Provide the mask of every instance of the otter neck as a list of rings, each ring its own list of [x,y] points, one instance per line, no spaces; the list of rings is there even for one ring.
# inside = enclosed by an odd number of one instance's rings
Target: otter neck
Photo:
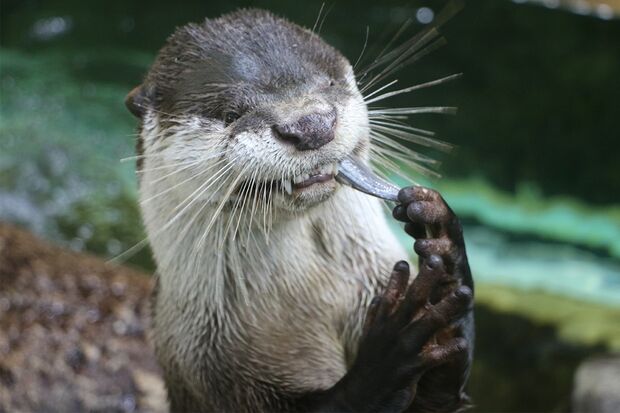
[[[158,261],[160,276],[160,294],[182,301],[201,301],[210,307],[211,313],[225,312],[233,303],[250,304],[254,297],[265,293],[290,295],[306,290],[312,285],[324,285],[346,282],[358,288],[371,288],[366,278],[357,277],[351,268],[375,269],[380,272],[379,249],[375,251],[367,247],[375,245],[395,248],[391,235],[384,239],[375,239],[378,235],[384,238],[389,231],[367,231],[386,225],[379,202],[346,188],[340,188],[328,201],[294,218],[274,222],[269,232],[257,225],[232,235],[228,220],[223,214],[205,236],[203,232],[211,216],[208,212],[203,213],[195,224],[191,225],[186,236],[179,241],[173,233],[151,237],[151,243]],[[166,223],[159,222],[158,215],[152,216],[146,210],[147,229],[155,231]]]

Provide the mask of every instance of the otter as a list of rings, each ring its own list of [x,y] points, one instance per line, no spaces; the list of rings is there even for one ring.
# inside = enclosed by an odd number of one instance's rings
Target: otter
[[[157,358],[163,369],[171,411],[257,412],[262,411],[459,411],[469,403],[464,389],[473,357],[473,284],[459,220],[437,192],[417,185],[401,189],[393,215],[415,239],[414,250],[419,255],[418,274],[412,281],[406,253],[389,229],[380,201],[336,181],[340,163],[347,157],[367,166],[375,155],[386,162],[387,146],[378,147],[372,140],[372,118],[350,62],[313,32],[263,10],[246,9],[178,28],[164,45],[141,85],[130,92],[125,104],[139,120],[137,168],[142,216],[157,266],[157,285],[153,294],[152,335]],[[417,55],[412,42],[384,56],[393,66]],[[396,143],[390,148],[406,152],[405,146]]]

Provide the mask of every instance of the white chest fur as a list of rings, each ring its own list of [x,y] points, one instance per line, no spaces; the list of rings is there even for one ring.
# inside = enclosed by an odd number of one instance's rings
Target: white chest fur
[[[182,240],[176,237],[173,230],[163,232],[165,214],[157,208],[143,207],[143,213],[153,250],[159,265],[159,291],[156,299],[153,336],[162,365],[182,370],[187,382],[195,386],[194,393],[200,395],[208,394],[211,386],[232,386],[231,397],[247,388],[255,379],[292,392],[329,387],[345,373],[347,360],[355,350],[366,306],[379,285],[383,284],[394,262],[406,256],[388,228],[379,201],[342,187],[329,201],[294,219],[275,224],[268,236],[259,230],[250,236],[222,237],[220,231],[225,230],[216,224],[205,238],[199,250],[194,249],[211,215],[203,211]]]

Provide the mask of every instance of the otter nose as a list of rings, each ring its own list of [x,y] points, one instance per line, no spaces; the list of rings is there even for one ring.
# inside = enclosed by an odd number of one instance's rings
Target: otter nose
[[[336,120],[336,113],[334,109],[324,113],[314,113],[303,116],[293,122],[281,125],[279,124],[274,126],[274,130],[279,138],[284,141],[293,144],[295,148],[301,151],[317,149],[333,140]]]

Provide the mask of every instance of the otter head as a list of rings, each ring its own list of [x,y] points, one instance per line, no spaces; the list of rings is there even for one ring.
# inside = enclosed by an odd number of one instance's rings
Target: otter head
[[[142,84],[130,92],[126,100],[129,110],[142,120],[139,147],[142,151],[139,165],[141,186],[150,198],[165,191],[167,200],[212,204],[220,212],[230,211],[239,205],[267,203],[275,211],[302,211],[320,204],[331,196],[339,187],[334,179],[339,161],[351,154],[366,159],[369,140],[368,115],[351,66],[347,59],[312,32],[266,12],[257,10],[242,10],[199,24],[190,24],[178,29],[167,41]]]

